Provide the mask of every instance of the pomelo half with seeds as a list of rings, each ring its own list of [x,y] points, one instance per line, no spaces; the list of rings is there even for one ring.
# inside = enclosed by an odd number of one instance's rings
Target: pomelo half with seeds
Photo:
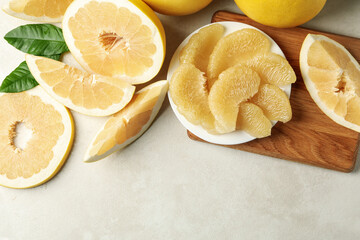
[[[66,12],[62,23],[64,38],[73,56],[80,64],[85,69],[90,72],[108,76],[121,78],[133,84],[138,84],[146,82],[155,77],[162,66],[165,55],[165,33],[162,24],[156,15],[145,3],[140,0],[76,0],[69,7]]]

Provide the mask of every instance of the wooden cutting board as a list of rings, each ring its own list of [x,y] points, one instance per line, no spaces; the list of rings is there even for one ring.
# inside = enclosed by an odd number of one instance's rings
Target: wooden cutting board
[[[254,140],[250,142],[237,145],[225,146],[232,148],[283,159],[305,163],[339,171],[350,172],[353,170],[357,156],[359,141],[359,133],[348,129],[337,124],[330,119],[319,109],[310,96],[303,82],[300,71],[299,64],[299,55],[302,43],[308,33],[325,35],[344,45],[357,60],[360,61],[360,39],[301,28],[279,29],[262,25],[253,21],[245,16],[224,11],[218,11],[213,15],[212,22],[227,21],[233,21],[245,23],[253,26],[263,31],[276,41],[282,50],[297,75],[297,79],[296,83],[292,85],[292,90],[290,100],[293,112],[293,117],[291,121],[285,124],[279,122],[273,127],[271,136],[266,138]],[[190,132],[188,131],[189,137],[194,140],[204,141]]]

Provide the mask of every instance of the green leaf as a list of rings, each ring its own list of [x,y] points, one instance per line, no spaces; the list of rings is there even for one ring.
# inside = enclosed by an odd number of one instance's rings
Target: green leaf
[[[38,85],[37,81],[35,80],[30,71],[26,63],[26,61],[23,61],[18,67],[5,78],[0,87],[0,92],[13,93],[15,93],[25,91],[30,89],[33,88]],[[46,56],[50,58],[51,58],[55,60],[59,60],[61,55],[59,54],[60,55]]]
[[[4,38],[7,42],[23,52],[39,56],[48,56],[60,54],[69,50],[64,40],[63,36],[62,29],[50,24],[28,24],[16,28],[7,33]]]
[[[1,86],[0,85],[0,90],[1,92],[12,93],[20,92],[31,89],[32,88],[38,85],[38,84],[30,72],[26,63],[26,61],[23,61],[18,67],[5,78]]]

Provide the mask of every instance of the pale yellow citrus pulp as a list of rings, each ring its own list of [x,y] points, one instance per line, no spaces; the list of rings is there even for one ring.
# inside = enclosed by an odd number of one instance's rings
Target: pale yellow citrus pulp
[[[110,117],[94,138],[89,147],[85,155],[84,162],[93,162],[102,159],[111,154],[125,147],[134,141],[139,137],[147,130],[159,111],[168,90],[168,82],[165,80],[159,81],[149,85],[136,93],[131,101],[124,109]]]
[[[315,35],[309,34],[304,41],[300,53],[300,62],[301,72],[306,86],[312,98],[319,107],[326,115],[339,124],[356,131],[360,132],[360,65],[352,55],[339,43],[323,35]]]
[[[73,0],[10,0],[7,5],[3,6],[3,10],[10,15],[18,18],[30,21],[43,22],[61,22],[64,14],[67,8]]]
[[[0,107],[4,113],[0,115],[0,185],[12,188],[26,188],[38,186],[52,178],[60,169],[66,160],[72,145],[74,133],[74,126],[71,114],[65,107],[53,99],[39,86],[34,89],[19,93],[0,93]],[[22,146],[17,146],[16,139],[17,129],[22,123],[29,131],[28,141]]]
[[[133,84],[138,84],[146,82],[155,77],[161,68],[165,54],[165,33],[162,25],[160,21],[153,11],[143,2],[139,0],[76,0],[69,7],[66,12],[62,23],[64,38],[74,58],[81,64],[83,68],[90,72],[108,76],[120,78]]]
[[[107,116],[119,111],[127,105],[131,99],[135,91],[135,87],[128,83],[119,79],[99,75],[91,74],[57,61],[47,58],[30,55],[26,55],[26,62],[32,74],[40,85],[53,97],[60,102],[71,109],[87,115],[100,116]]]

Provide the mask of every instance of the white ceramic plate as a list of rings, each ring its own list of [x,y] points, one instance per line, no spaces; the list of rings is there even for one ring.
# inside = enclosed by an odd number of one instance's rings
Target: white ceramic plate
[[[178,111],[176,106],[172,100],[170,94],[168,93],[170,104],[176,116],[183,126],[191,132],[200,138],[206,141],[217,144],[227,145],[231,145],[243,143],[256,139],[245,132],[240,130],[225,134],[215,135],[209,133],[199,125],[195,125],[191,123],[182,115]],[[180,64],[179,61],[179,55],[181,50],[188,42],[191,36],[199,31],[201,28],[199,28],[188,36],[179,46],[175,52],[171,60],[168,71],[167,78],[170,83],[173,74]],[[218,22],[213,24],[222,24],[225,28],[224,36],[241,29],[246,28],[250,28],[255,29],[263,33],[262,31],[252,26],[245,24],[237,22]],[[271,48],[271,52],[278,54],[285,57],[282,51],[279,47],[274,40],[264,33],[272,43]],[[291,89],[291,84],[281,88],[284,90],[288,97],[290,97]],[[276,121],[272,121],[272,124],[275,125]],[[211,24],[203,26],[202,28],[211,25]]]

